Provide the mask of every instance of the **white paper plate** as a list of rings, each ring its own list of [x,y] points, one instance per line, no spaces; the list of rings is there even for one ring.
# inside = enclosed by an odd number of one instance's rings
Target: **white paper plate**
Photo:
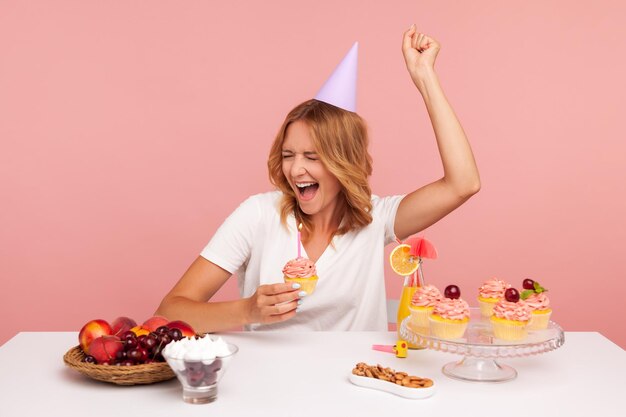
[[[432,396],[435,392],[435,383],[433,386],[425,388],[410,388],[386,381],[368,377],[358,376],[351,373],[349,376],[349,381],[358,386],[380,390],[406,398],[413,399],[423,399]]]

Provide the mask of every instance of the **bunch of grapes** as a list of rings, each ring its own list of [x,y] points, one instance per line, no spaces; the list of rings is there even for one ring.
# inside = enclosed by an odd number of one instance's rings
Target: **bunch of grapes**
[[[154,331],[144,335],[137,336],[133,331],[129,330],[123,333],[119,336],[124,348],[115,353],[115,358],[110,361],[107,361],[109,365],[125,366],[129,366],[141,364],[146,364],[165,361],[161,353],[165,346],[172,341],[178,341],[184,337],[180,329],[176,328],[170,328],[166,326],[161,326]],[[92,356],[88,355],[84,357],[84,362],[91,363],[97,363],[96,359]]]

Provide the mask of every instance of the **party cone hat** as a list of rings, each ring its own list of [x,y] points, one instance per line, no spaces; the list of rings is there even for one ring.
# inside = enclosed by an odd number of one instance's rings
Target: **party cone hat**
[[[322,101],[352,112],[356,112],[357,65],[358,59],[358,42],[355,43],[316,95],[315,99]]]

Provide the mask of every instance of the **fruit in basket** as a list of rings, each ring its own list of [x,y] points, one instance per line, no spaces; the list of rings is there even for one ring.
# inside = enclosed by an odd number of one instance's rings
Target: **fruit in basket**
[[[133,319],[125,316],[120,316],[115,319],[111,324],[112,332],[111,334],[119,336],[125,332],[138,325]]]
[[[165,361],[161,353],[165,346],[172,341],[181,339],[186,336],[192,337],[196,334],[194,330],[188,323],[179,320],[170,322],[165,318],[160,316],[151,317],[138,326],[132,318],[121,316],[115,319],[110,326],[104,319],[92,320],[86,323],[79,333],[79,342],[84,355],[83,362],[104,365],[112,365],[125,366],[161,362]]]
[[[96,338],[112,334],[112,329],[108,322],[104,320],[100,319],[95,319],[97,320],[92,320],[86,323],[81,329],[78,336],[80,346],[83,351],[88,354],[90,353],[90,345]]]
[[[176,321],[169,322],[166,326],[171,329],[177,329],[181,331],[182,335],[187,337],[191,337],[195,336],[196,332],[194,330],[189,324],[185,322],[180,320],[176,320]]]
[[[169,320],[167,318],[160,316],[153,316],[143,322],[144,323],[140,326],[147,329],[151,332],[157,331],[156,330],[160,327],[168,324]]]
[[[112,335],[105,335],[97,338],[92,341],[89,347],[89,355],[93,357],[98,364],[108,363],[111,364],[116,360],[116,356],[118,352],[124,349],[124,345],[119,337]]]
[[[151,331],[148,329],[140,325],[139,325],[130,329],[130,331],[134,333],[137,337],[140,336],[149,334]]]

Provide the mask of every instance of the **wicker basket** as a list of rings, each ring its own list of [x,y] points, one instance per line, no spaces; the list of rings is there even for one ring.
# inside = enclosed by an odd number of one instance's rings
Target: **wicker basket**
[[[149,384],[164,381],[174,378],[175,374],[166,362],[162,362],[129,366],[120,366],[100,365],[83,362],[85,355],[79,345],[75,346],[65,353],[63,359],[66,365],[75,370],[93,379],[120,385],[128,385]]]

